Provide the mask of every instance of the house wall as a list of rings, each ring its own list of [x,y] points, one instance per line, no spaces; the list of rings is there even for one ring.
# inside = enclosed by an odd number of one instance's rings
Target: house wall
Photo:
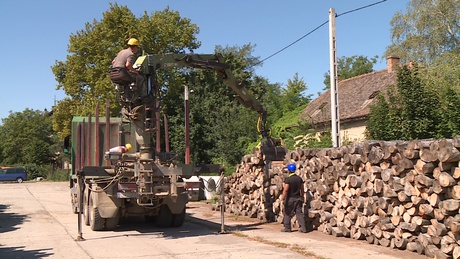
[[[365,133],[367,121],[365,120],[358,120],[360,121],[355,121],[351,122],[341,123],[340,128],[340,133],[341,143],[343,144],[347,144],[350,142],[359,141],[363,141],[365,138]]]

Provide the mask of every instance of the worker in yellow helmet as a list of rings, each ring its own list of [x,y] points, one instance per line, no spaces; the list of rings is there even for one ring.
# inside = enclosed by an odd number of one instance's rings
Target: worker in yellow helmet
[[[113,147],[109,149],[109,152],[114,152],[125,153],[129,152],[132,148],[132,145],[129,143],[128,143],[124,146],[119,146]]]
[[[136,54],[140,48],[139,41],[135,38],[130,38],[128,41],[128,47],[120,51],[116,57],[112,61],[112,69],[110,69],[110,77],[112,82],[123,85],[129,85],[135,83],[137,90],[138,96],[142,97],[146,95],[145,88],[143,85],[144,81],[144,77],[133,67],[136,59]]]

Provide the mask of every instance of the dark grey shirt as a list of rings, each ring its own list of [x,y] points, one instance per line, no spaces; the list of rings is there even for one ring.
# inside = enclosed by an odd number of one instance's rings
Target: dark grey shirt
[[[135,54],[133,53],[129,47],[128,48],[120,51],[114,61],[112,65],[113,68],[126,68],[126,64],[128,61],[132,64],[134,64],[135,60]]]

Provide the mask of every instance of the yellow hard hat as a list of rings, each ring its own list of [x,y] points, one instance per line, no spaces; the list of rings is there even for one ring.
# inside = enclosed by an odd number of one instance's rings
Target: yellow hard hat
[[[133,146],[129,143],[128,142],[125,146],[128,152],[129,151],[130,151],[132,147]]]
[[[139,43],[137,39],[135,38],[130,38],[128,42],[128,45],[131,46],[139,46]]]

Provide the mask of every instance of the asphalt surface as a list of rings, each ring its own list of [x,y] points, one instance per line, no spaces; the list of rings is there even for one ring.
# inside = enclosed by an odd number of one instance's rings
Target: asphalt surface
[[[288,233],[281,233],[282,225],[277,223],[265,223],[225,213],[223,226],[221,212],[212,210],[212,205],[202,202],[189,202],[187,209],[186,223],[179,228],[160,229],[139,219],[132,219],[121,225],[114,231],[92,232],[88,226],[83,226],[83,241],[76,241],[78,235],[77,216],[71,212],[69,189],[67,183],[33,182],[0,184],[0,258],[188,258],[192,257],[205,258],[331,258],[375,258],[384,259],[405,258],[424,259],[428,257],[407,251],[401,251],[369,244],[365,242],[346,238],[337,238],[315,231],[307,233],[294,232]]]

